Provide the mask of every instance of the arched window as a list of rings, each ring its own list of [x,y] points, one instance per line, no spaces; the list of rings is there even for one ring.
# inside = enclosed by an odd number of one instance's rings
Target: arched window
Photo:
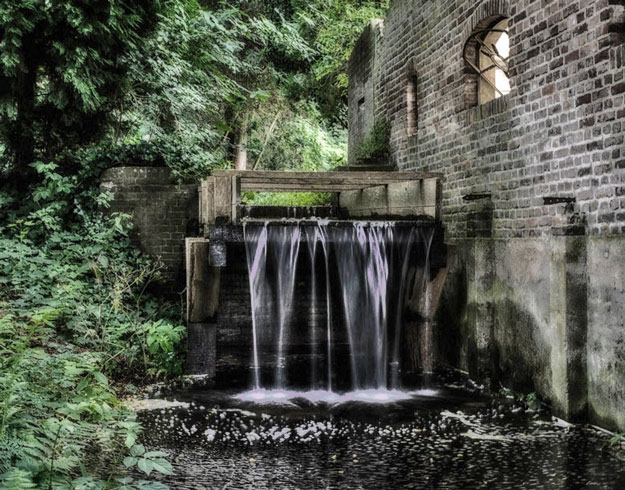
[[[508,70],[508,63],[510,48],[508,29],[509,18],[499,17],[488,19],[480,24],[467,41],[464,51],[464,58],[467,65],[467,83],[474,86],[468,88],[469,100],[474,105],[480,105],[506,95],[510,92],[510,80]]]

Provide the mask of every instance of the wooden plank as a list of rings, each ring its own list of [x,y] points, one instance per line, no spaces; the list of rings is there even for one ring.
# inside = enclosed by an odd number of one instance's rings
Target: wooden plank
[[[337,192],[359,190],[380,185],[381,184],[362,184],[358,185],[350,184],[320,184],[298,183],[257,183],[241,182],[241,192],[279,192],[283,191],[296,192],[308,192],[312,191],[325,192]]]
[[[241,181],[241,177],[237,175],[233,175],[231,179],[231,187],[232,191],[231,198],[231,218],[232,222],[238,222],[239,216],[238,217],[239,206],[241,202],[241,188],[242,190]]]
[[[398,213],[405,213],[410,207],[432,216],[440,217],[441,191],[441,182],[443,175],[439,173],[422,173],[415,171],[349,171],[315,172],[256,171],[246,170],[215,170],[202,186],[202,197],[206,202],[201,214],[203,221],[213,224],[217,218],[236,223],[239,218],[240,192],[332,192],[339,193],[357,191],[379,198],[375,202],[385,202],[388,214],[397,208]],[[392,205],[388,204],[389,195],[402,201]],[[354,194],[356,200],[360,201],[367,196],[359,194]],[[356,206],[363,212],[371,206]],[[417,195],[411,190],[415,186],[419,187]],[[385,198],[380,193],[388,194]],[[376,211],[379,205],[375,205]]]
[[[393,182],[411,180],[420,180],[428,178],[442,178],[444,174],[438,173],[422,173],[414,171],[394,171],[390,172],[370,171],[298,172],[274,171],[261,171],[213,170],[213,176],[218,177],[223,177],[237,175],[241,177],[243,182],[248,181],[253,181],[276,182],[280,181],[289,182],[298,182],[307,181],[313,183],[345,183],[349,182],[358,183],[374,183],[383,184],[386,182]]]
[[[340,197],[340,206],[348,211],[350,216],[390,215],[408,216],[413,215],[426,215],[435,217],[437,209],[436,197],[438,179],[426,179],[418,181],[406,181],[399,183],[393,183],[383,186],[378,186],[354,192],[341,192]]]
[[[207,181],[203,181],[198,188],[198,218],[200,226],[204,226],[206,223],[206,219],[204,209],[206,201],[206,194],[205,189],[208,185]]]
[[[232,177],[219,176],[215,178],[214,202],[215,208],[215,219],[222,218],[226,219],[229,223],[232,217]]]
[[[442,174],[436,173],[420,173],[415,171],[387,172],[374,171],[366,172],[361,171],[345,172],[299,172],[265,171],[214,170],[213,177],[217,183],[222,182],[226,179],[233,179],[237,178],[240,182],[240,190],[244,192],[274,191],[278,192],[285,191],[303,192],[308,191],[318,191],[337,192],[364,189],[377,186],[412,181],[419,181],[442,178]],[[216,193],[215,197],[218,201],[222,197]]]
[[[218,311],[220,287],[221,268],[209,266],[210,241],[203,239],[188,239],[186,243],[187,253],[186,259],[187,271],[187,322],[192,323],[204,323],[213,320]]]
[[[199,190],[200,198],[199,204],[200,212],[199,210],[200,224],[203,226],[214,224],[215,218],[214,191],[214,178],[210,177],[201,183]]]
[[[242,185],[280,185],[284,184],[313,185],[356,186],[365,186],[384,185],[401,182],[412,182],[424,180],[425,179],[389,179],[391,178],[372,180],[361,180],[337,178],[323,178],[315,179],[293,178],[284,178],[272,180],[250,179],[241,177]]]

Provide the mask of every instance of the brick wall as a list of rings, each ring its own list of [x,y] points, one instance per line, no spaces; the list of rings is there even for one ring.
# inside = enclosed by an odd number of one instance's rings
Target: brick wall
[[[115,194],[109,211],[133,214],[134,229],[131,235],[141,250],[161,260],[165,266],[165,278],[168,288],[182,289],[184,285],[184,244],[186,236],[196,236],[198,223],[198,185],[194,183],[177,184],[171,180],[169,170],[165,168],[143,167],[117,167],[106,170],[101,177],[101,189]]]
[[[471,234],[471,216],[477,204],[467,204],[462,197],[473,194],[492,194],[487,207],[493,218],[490,228],[494,237],[518,237],[539,236],[549,233],[550,228],[572,218],[571,211],[584,214],[590,234],[611,235],[625,233],[625,2],[613,0],[510,1],[448,0],[433,1],[395,0],[384,23],[383,34],[375,51],[376,60],[367,66],[377,66],[375,84],[375,119],[387,118],[392,125],[392,160],[400,167],[445,173],[443,207],[449,238],[462,238]],[[463,50],[466,40],[480,21],[495,15],[509,16],[511,94],[480,107],[470,107]],[[409,131],[407,89],[412,72],[417,77],[418,131]],[[545,196],[576,197],[576,204],[566,217],[564,205],[543,205]]]

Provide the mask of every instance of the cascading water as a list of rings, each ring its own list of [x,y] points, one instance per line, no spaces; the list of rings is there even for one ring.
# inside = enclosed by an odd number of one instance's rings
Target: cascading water
[[[427,283],[428,257],[433,231],[412,226],[397,226],[392,223],[342,223],[289,221],[291,222],[246,223],[244,229],[252,308],[253,344],[252,361],[254,388],[283,390],[289,386],[288,367],[289,343],[293,326],[302,315],[296,315],[293,308],[298,260],[306,260],[310,269],[310,329],[307,336],[309,344],[309,389],[333,391],[333,380],[337,374],[350,377],[351,390],[383,390],[400,388],[399,376],[402,345],[403,311],[410,288],[405,287],[418,277],[415,257],[420,260],[424,288]],[[261,376],[261,343],[272,343],[276,358],[273,378]],[[349,346],[349,373],[335,373],[338,368],[336,334],[341,331]],[[327,368],[323,374],[318,360],[323,354]],[[325,316],[325,337],[318,332]],[[424,369],[430,367],[429,360],[424,360]],[[325,309],[321,300],[325,289]],[[306,241],[305,246],[300,250],[300,241]]]
[[[246,253],[250,290],[252,313],[253,339],[253,362],[252,367],[254,374],[254,385],[255,389],[260,389],[260,363],[258,351],[258,327],[257,322],[259,301],[261,300],[264,290],[263,288],[266,270],[267,254],[267,226],[260,228],[244,228],[245,235]]]

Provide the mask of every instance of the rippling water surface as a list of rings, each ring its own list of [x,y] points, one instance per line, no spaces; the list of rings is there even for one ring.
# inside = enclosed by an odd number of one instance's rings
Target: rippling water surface
[[[501,488],[530,489],[625,488],[625,465],[616,451],[607,448],[607,436],[561,422],[545,413],[539,415],[505,400],[492,401],[469,386],[454,386],[441,382],[431,389],[403,393],[391,392],[336,394],[325,392],[306,393],[261,391],[242,393],[193,389],[171,393],[167,398],[177,403],[147,402],[139,417],[147,427],[143,440],[150,449],[162,449],[170,453],[176,474],[162,480],[173,489],[391,489],[408,488],[443,489]]]

